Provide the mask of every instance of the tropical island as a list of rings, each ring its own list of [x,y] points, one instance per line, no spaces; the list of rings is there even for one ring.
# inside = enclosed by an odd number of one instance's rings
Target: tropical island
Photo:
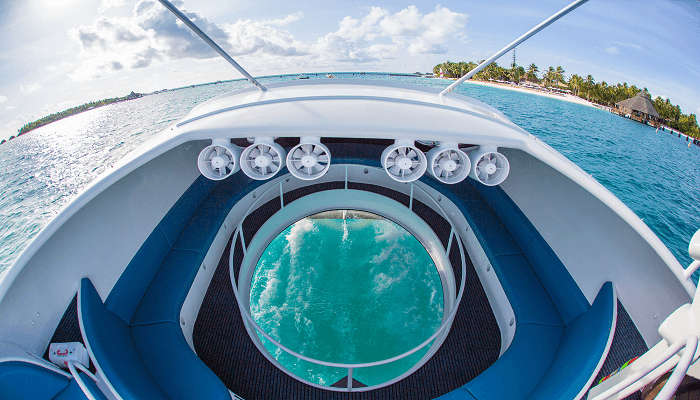
[[[48,115],[37,120],[27,123],[18,130],[17,136],[23,135],[35,129],[67,117],[73,115],[110,104],[131,100],[143,97],[143,94],[132,91],[131,93],[125,96],[105,99],[90,102]],[[3,139],[0,143],[1,145],[7,141]],[[7,140],[12,140],[16,136],[12,136]]]
[[[604,81],[597,83],[591,74],[584,77],[574,73],[567,80],[563,66],[550,66],[540,74],[538,65],[530,64],[527,68],[514,63],[508,68],[501,67],[495,62],[473,76],[472,80],[513,85],[545,92],[576,96],[609,111],[658,127],[666,126],[693,138],[700,139],[700,130],[695,114],[684,114],[678,105],[672,104],[668,98],[664,99],[659,96],[653,99],[647,88],[639,88],[626,82],[622,83],[610,84]],[[474,62],[446,62],[435,65],[433,72],[435,76],[456,79],[461,77],[478,65]],[[642,112],[633,112],[627,108],[631,99],[636,103],[651,103],[656,112],[649,110],[649,114]]]

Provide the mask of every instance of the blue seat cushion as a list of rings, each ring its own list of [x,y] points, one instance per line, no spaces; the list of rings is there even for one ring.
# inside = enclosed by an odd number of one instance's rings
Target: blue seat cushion
[[[555,326],[564,325],[547,291],[533,271],[532,266],[513,239],[511,234],[492,210],[468,183],[461,183],[450,187],[456,187],[457,192],[451,192],[445,189],[445,185],[438,186],[458,207],[468,221],[491,263],[515,312],[518,324],[533,323]],[[456,194],[461,193],[466,196],[466,200]]]
[[[530,392],[534,389],[551,363],[554,357],[563,333],[563,327],[537,325],[533,324],[518,324],[513,341],[508,349],[492,366],[468,383],[463,387],[475,398],[479,400],[504,399],[525,399]]]
[[[0,398],[5,399],[52,399],[69,385],[70,378],[44,367],[20,361],[8,361],[0,363]]]
[[[522,252],[502,222],[484,201],[470,201],[463,203],[463,212],[472,226],[485,251],[490,258],[501,255],[506,255],[519,254]]]
[[[75,379],[71,379],[69,385],[64,390],[54,397],[54,400],[87,400],[87,398],[78,384]],[[95,382],[85,374],[80,373],[80,376],[90,392],[96,400],[106,400],[106,398],[97,386]]]
[[[173,322],[178,323],[180,310],[185,298],[201,264],[204,258],[202,253],[190,250],[172,250],[166,257],[152,282],[145,293],[131,322],[134,325],[164,322]]]
[[[181,329],[177,323],[168,322],[162,323],[132,327],[132,334],[138,351],[147,367],[157,382],[168,382],[161,386],[170,399],[213,399],[230,400],[230,395],[228,390],[218,377],[195,355],[186,342]]]
[[[490,261],[511,304],[515,313],[518,325],[526,323],[534,323],[555,326],[564,326],[547,292],[535,275],[525,257],[521,254],[498,256]]]
[[[200,175],[171,208],[158,225],[165,235],[171,245],[173,244],[200,204],[209,194],[218,182],[207,179]]]
[[[127,266],[107,298],[105,302],[108,309],[117,315],[125,322],[130,322],[138,306],[140,300],[159,269],[163,261],[183,229],[187,225],[195,211],[212,190],[217,183],[200,176],[189,187],[170,209],[145,241]]]
[[[170,249],[170,244],[158,226],[146,240],[128,265],[125,271],[120,277],[105,301],[106,308],[121,318],[125,323],[129,323],[136,310],[143,295],[158,271]]]
[[[134,345],[129,327],[118,317],[105,308],[99,295],[88,278],[82,278],[79,294],[79,318],[83,335],[95,363],[117,392],[125,399],[166,399],[165,395],[154,381],[145,367]]]
[[[205,207],[197,210],[176,241],[173,247],[174,249],[189,250],[196,251],[206,255],[229,210],[222,208]]]
[[[617,301],[612,282],[607,282],[602,287],[592,305],[587,311],[566,327],[562,340],[557,351],[557,356],[545,374],[545,378],[540,382],[531,397],[535,399],[573,399],[591,384],[593,379],[606,356],[611,336],[614,331],[617,311]]]
[[[589,303],[568,271],[555,253],[530,221],[501,187],[489,187],[473,181],[469,183],[482,195],[484,200],[507,229],[509,233],[529,262],[533,271],[551,298],[562,320],[566,325],[588,309]]]

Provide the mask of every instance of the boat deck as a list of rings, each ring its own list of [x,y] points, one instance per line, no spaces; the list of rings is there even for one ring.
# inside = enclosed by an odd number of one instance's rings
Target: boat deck
[[[232,391],[246,399],[292,398],[296,399],[359,398],[365,399],[404,398],[428,399],[438,397],[465,384],[485,370],[497,360],[499,354],[500,332],[474,267],[468,263],[465,293],[449,334],[442,346],[428,362],[410,376],[392,385],[368,392],[348,393],[327,391],[306,385],[291,377],[268,361],[252,342],[245,329],[232,291],[229,273],[229,245],[221,259],[205,297],[194,327],[194,346],[199,357]],[[628,360],[645,352],[647,347],[622,306],[618,301],[618,318],[612,346],[597,380],[613,371]],[[76,303],[74,300],[64,315],[51,342],[82,341],[76,311]],[[430,208],[414,200],[414,209],[432,228],[446,245],[450,226]],[[243,228],[246,237],[250,238],[266,219],[279,209],[279,200],[272,200],[257,210],[247,218]],[[285,203],[317,191],[344,187],[342,182],[332,182],[303,188],[285,194]],[[378,186],[350,183],[350,188],[376,192],[408,205],[408,196]],[[457,266],[458,251],[453,246],[452,263]],[[238,247],[236,265],[240,264],[242,251]]]

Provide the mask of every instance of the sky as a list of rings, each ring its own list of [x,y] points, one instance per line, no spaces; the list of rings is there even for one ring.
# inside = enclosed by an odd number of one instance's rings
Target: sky
[[[331,71],[355,71],[428,72],[439,62],[484,59],[545,18],[568,4],[569,0],[398,0],[382,1],[348,0],[337,2],[314,0],[295,2],[279,0],[175,0],[176,4],[253,75]],[[23,124],[53,112],[93,100],[200,83],[240,78],[240,74],[197,38],[155,0],[0,0],[0,140],[15,134]],[[700,114],[700,0],[591,0],[520,46],[516,53],[518,65],[537,64],[541,70],[562,64],[567,74],[593,75],[597,81],[612,83],[624,81],[649,89],[653,96],[668,97],[687,113]],[[501,65],[510,65],[512,52],[499,59]]]

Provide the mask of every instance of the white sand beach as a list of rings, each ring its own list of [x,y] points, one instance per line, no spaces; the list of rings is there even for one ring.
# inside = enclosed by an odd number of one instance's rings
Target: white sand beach
[[[498,83],[494,82],[468,80],[464,83],[486,86],[508,90],[523,92],[570,102],[584,105],[596,108],[601,108],[593,103],[579,97],[567,94],[558,94],[545,92],[524,87]]]

